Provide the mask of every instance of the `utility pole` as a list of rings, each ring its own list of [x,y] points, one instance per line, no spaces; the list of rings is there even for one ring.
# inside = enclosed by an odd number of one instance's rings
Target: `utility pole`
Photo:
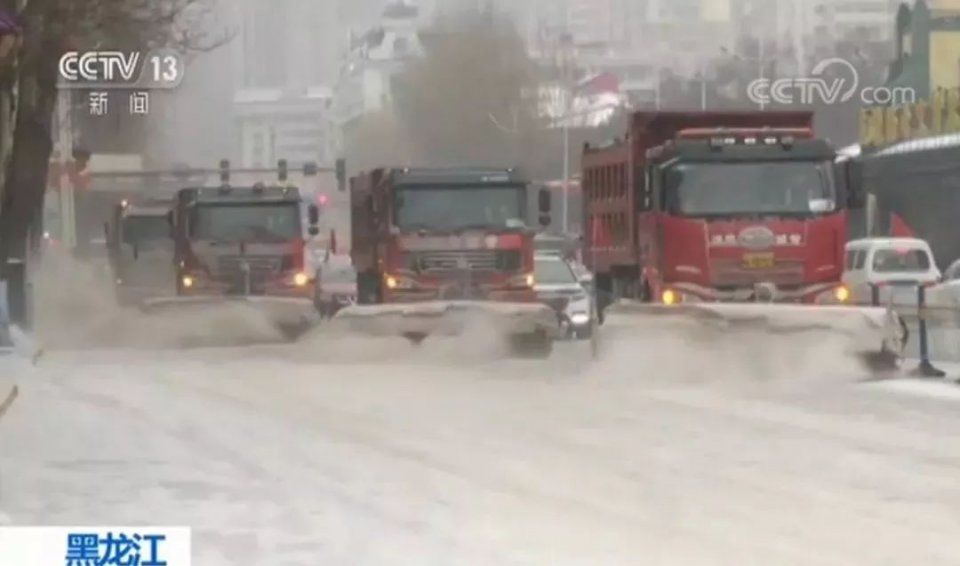
[[[701,67],[700,76],[700,85],[701,111],[707,111],[707,77],[705,64]]]
[[[764,62],[765,56],[765,47],[763,34],[758,35],[758,78],[762,81],[765,77],[765,66]],[[766,103],[761,99],[759,103],[760,109],[761,111],[765,110]]]
[[[658,65],[657,69],[657,73],[655,85],[655,108],[657,111],[661,110],[661,102],[662,80],[662,70]]]
[[[563,233],[566,234],[568,230],[569,186],[570,169],[569,156],[569,124],[573,91],[571,62],[572,54],[572,38],[567,31],[561,38],[561,74],[563,106],[562,127],[562,139],[563,152],[562,161],[563,165],[562,178],[562,204],[561,208]]]
[[[61,238],[64,246],[71,251],[77,247],[76,221],[76,207],[75,192],[71,176],[68,173],[68,166],[71,166],[74,144],[72,128],[72,89],[60,89],[58,96],[57,113],[58,135],[58,144],[60,156],[60,164],[59,169],[60,179],[58,184],[60,188],[59,197]]]

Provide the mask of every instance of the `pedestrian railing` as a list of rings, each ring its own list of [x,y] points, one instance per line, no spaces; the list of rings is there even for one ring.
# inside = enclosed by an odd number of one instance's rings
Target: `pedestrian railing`
[[[880,285],[870,284],[871,304],[877,307],[885,307],[894,311],[903,320],[904,340],[909,344],[912,338],[909,327],[914,326],[916,330],[916,342],[920,365],[913,371],[914,375],[925,377],[944,377],[946,373],[934,365],[931,353],[931,331],[935,329],[960,329],[960,304],[952,301],[937,301],[936,305],[929,302],[929,286],[921,284],[912,284]],[[911,293],[915,293],[915,302],[893,301],[893,292],[887,301],[882,300],[882,291],[886,288],[896,288],[903,291],[909,288]]]

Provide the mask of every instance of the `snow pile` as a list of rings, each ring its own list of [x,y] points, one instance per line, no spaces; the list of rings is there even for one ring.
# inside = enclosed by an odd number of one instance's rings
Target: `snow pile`
[[[285,338],[264,315],[239,306],[229,304],[145,314],[134,308],[122,308],[115,301],[112,279],[106,261],[83,262],[61,255],[48,254],[44,259],[37,281],[36,317],[38,338],[48,348],[94,348],[98,347],[161,348],[214,347],[280,342]]]
[[[695,319],[664,317],[621,317],[612,319],[602,328],[599,365],[603,370],[601,375],[626,377],[652,382],[691,383],[715,386],[771,384],[834,379],[838,376],[865,376],[865,370],[859,358],[850,354],[851,338],[842,334],[814,330],[796,333],[772,333],[760,328],[727,328]],[[623,368],[634,368],[632,372],[625,372]]]
[[[409,363],[466,363],[472,361],[480,362],[510,357],[511,351],[501,328],[488,317],[474,316],[464,320],[460,334],[454,336],[432,335],[418,343],[399,335],[388,335],[372,336],[368,333],[355,331],[350,324],[343,324],[339,321],[327,321],[302,338],[298,345],[296,356],[303,361],[347,363],[376,363],[402,361]]]

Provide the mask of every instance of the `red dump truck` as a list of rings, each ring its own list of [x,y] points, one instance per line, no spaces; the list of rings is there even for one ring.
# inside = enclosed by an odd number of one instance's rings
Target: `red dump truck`
[[[351,319],[355,327],[367,322],[366,329],[386,334],[401,334],[418,342],[430,334],[458,334],[469,318],[485,319],[510,336],[511,344],[542,353],[549,352],[559,322],[551,309],[537,302],[534,286],[534,230],[527,224],[528,181],[513,169],[467,169],[381,168],[351,178],[352,261],[357,272],[358,305],[339,311],[337,319]],[[549,223],[550,196],[544,190],[540,195],[541,224]]]
[[[844,348],[881,367],[896,363],[905,341],[901,320],[889,309],[848,306],[849,291],[840,284],[850,211],[862,207],[864,198],[850,171],[827,141],[814,137],[811,112],[638,112],[632,116],[625,140],[603,148],[584,147],[582,169],[585,206],[585,263],[594,271],[601,320],[617,319],[613,326],[632,336],[631,316],[663,321],[665,316],[687,317],[702,322],[723,320],[722,329],[750,327],[782,336],[824,331],[844,341]]]
[[[605,148],[585,147],[582,164],[585,199],[585,262],[596,274],[600,302],[620,297],[670,304],[689,301],[772,302],[812,303],[830,295],[842,301],[846,294],[840,286],[849,207],[858,205],[858,198],[848,193],[843,170],[834,165],[836,152],[827,141],[814,137],[811,112],[638,112],[632,116],[626,139]]]

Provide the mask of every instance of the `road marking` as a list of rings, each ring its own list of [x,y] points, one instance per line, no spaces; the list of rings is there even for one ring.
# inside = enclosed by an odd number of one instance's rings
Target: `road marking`
[[[14,386],[10,392],[7,397],[0,405],[0,419],[2,419],[11,405],[13,404],[14,400],[18,397],[19,393],[18,387]]]

